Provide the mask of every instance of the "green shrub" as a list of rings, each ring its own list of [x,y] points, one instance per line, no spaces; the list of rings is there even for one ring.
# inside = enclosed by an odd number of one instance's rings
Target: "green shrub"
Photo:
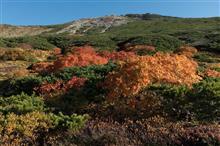
[[[210,63],[214,63],[218,62],[218,59],[212,56],[208,53],[200,53],[196,54],[193,58],[195,58],[197,61]]]
[[[19,60],[24,61],[28,61],[32,62],[37,61],[37,59],[32,52],[24,50],[20,48],[13,48],[1,49],[0,47],[0,52],[3,52],[0,55],[0,60],[6,61],[10,60],[15,61]]]
[[[149,88],[149,89],[162,96],[161,103],[163,111],[171,117],[171,118],[181,120],[189,120],[210,121],[214,121],[219,120],[220,112],[220,78],[207,78],[202,81],[198,83],[194,84],[192,89],[190,89],[184,86],[173,86],[167,85],[153,86]]]
[[[43,78],[42,77],[32,76],[27,76],[29,77],[25,77],[14,79],[9,79],[5,81],[3,81],[0,85],[0,95],[7,96],[15,95],[20,94],[23,92],[29,94],[27,95],[32,95],[33,93],[33,89],[38,86],[43,82]]]
[[[84,126],[86,121],[87,121],[88,117],[87,115],[79,115],[73,114],[69,116],[67,115],[63,115],[60,111],[57,115],[55,114],[50,114],[50,118],[54,127],[56,127],[60,129],[65,128],[63,129],[68,129],[74,131],[75,131],[83,127]]]
[[[69,46],[70,48],[73,44],[72,39],[71,39],[66,36],[60,35],[56,35],[58,36],[48,36],[46,37],[48,41],[49,42],[54,45],[62,49],[62,52],[64,52],[66,48],[67,49]]]
[[[116,66],[115,64],[110,62],[110,63],[103,65],[93,65],[85,67],[72,67],[64,68],[64,69],[57,72],[48,74],[49,73],[41,74],[42,80],[46,81],[50,83],[53,83],[59,80],[67,81],[71,79],[74,75],[75,76],[83,78],[87,78],[89,80],[100,80],[104,78],[105,76],[106,75],[113,70]]]
[[[211,68],[214,70],[220,72],[220,67],[213,67],[215,68]]]
[[[220,35],[219,33],[212,33],[214,34],[210,34],[206,36],[210,41],[209,40],[208,46],[209,50],[215,52],[220,52],[220,39],[219,35]]]
[[[0,47],[1,47],[5,48],[6,46],[5,42],[3,38],[0,38]]]
[[[192,118],[187,116],[191,116],[188,110],[188,103],[186,95],[187,94],[189,90],[187,86],[183,86],[165,85],[155,85],[150,87],[149,86],[149,90],[153,91],[157,94],[161,96],[162,96],[161,101],[162,108],[161,106],[162,112],[166,112],[164,113],[167,114],[172,118],[175,119]]]
[[[1,43],[2,42],[3,42],[2,45],[6,47],[12,48],[19,47],[19,44],[23,44],[23,43],[31,45],[33,49],[45,50],[49,50],[55,47],[51,44],[47,41],[48,40],[44,38],[39,36],[30,36],[28,37],[22,37],[10,38],[6,38],[2,39]]]
[[[208,78],[198,83],[193,86],[193,88],[188,94],[189,99],[188,99],[190,103],[188,103],[193,105],[190,108],[190,110],[194,112],[197,119],[202,120],[219,120],[220,114],[220,78]]]
[[[8,97],[0,97],[0,111],[4,113],[4,114],[12,112],[18,114],[20,114],[35,111],[43,111],[44,107],[44,103],[42,98],[34,95],[34,94],[30,96],[26,94],[23,93],[19,95],[15,95]]]
[[[173,37],[166,35],[147,35],[143,36],[139,36],[132,38],[125,39],[128,37],[117,38],[116,40],[118,40],[118,39],[122,41],[121,43],[123,43],[123,41],[133,45],[148,45],[155,46],[157,51],[173,51],[178,48],[182,45],[182,42],[179,40]]]

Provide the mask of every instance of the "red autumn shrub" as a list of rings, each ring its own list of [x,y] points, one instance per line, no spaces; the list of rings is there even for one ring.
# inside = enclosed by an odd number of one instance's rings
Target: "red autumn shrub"
[[[32,65],[31,69],[34,71],[39,73],[44,72],[51,72],[56,71],[62,69],[66,67],[70,67],[77,66],[81,67],[91,65],[98,65],[107,64],[109,60],[118,61],[124,61],[130,58],[137,56],[134,52],[124,52],[126,51],[114,52],[104,51],[97,53],[92,47],[88,46],[83,46],[85,47],[78,47],[73,49],[72,52],[65,56],[58,53],[61,53],[61,50],[59,48],[55,48],[54,50],[55,52],[53,53],[57,54],[58,59],[56,61],[52,62],[42,62]]]
[[[209,77],[213,77],[217,78],[220,77],[220,72],[210,69],[207,69],[205,72],[205,76]]]
[[[47,94],[51,95],[53,95],[51,94],[57,91],[61,91],[62,90],[63,82],[62,81],[58,81],[55,83],[45,83],[41,85],[40,86],[35,88],[35,92],[36,91],[41,94],[44,95],[49,95]]]
[[[85,78],[81,78],[74,76],[75,77],[71,77],[73,78],[71,79],[66,83],[64,87],[65,87],[65,90],[69,90],[71,88],[79,88],[83,86],[86,80]]]
[[[30,69],[33,70],[33,71],[38,73],[47,72],[51,70],[53,70],[53,62],[38,62],[40,63],[36,63],[31,66]]]
[[[36,91],[41,94],[44,95],[49,95],[49,96],[53,94],[65,93],[69,91],[69,89],[75,88],[78,89],[84,85],[86,80],[88,80],[84,78],[80,78],[75,76],[73,78],[66,82],[60,81],[58,81],[54,83],[45,83],[40,86],[36,88],[35,87],[35,91]]]
[[[53,51],[54,55],[60,55],[62,52],[63,51],[59,48],[54,48]]]
[[[95,65],[99,65],[106,64],[108,63],[108,59],[104,58],[97,54],[93,48],[89,46],[85,46],[83,47],[75,48],[73,53],[70,54],[66,56],[63,56],[59,58],[55,61],[53,66],[55,70],[61,69],[67,67],[78,66],[82,66]]]

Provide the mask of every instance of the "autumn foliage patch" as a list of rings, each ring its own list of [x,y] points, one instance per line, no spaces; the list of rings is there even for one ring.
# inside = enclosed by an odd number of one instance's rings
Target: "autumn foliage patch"
[[[85,47],[80,47],[75,49],[73,53],[69,54],[70,55],[60,57],[59,59],[54,62],[54,66],[53,64],[55,70],[60,69],[67,67],[77,66],[81,66],[96,65],[107,64],[108,62],[109,61],[105,58],[100,56],[96,53],[92,47],[87,46]]]
[[[51,72],[60,70],[67,67],[75,67],[73,66],[82,67],[92,65],[102,65],[106,64],[110,61],[119,61],[117,60],[123,61],[128,60],[126,59],[134,57],[137,55],[133,52],[129,52],[121,51],[117,52],[115,51],[111,52],[107,51],[102,51],[98,53],[92,47],[88,46],[86,46],[82,47],[74,48],[74,50],[72,50],[72,52],[67,55],[58,55],[59,57],[56,61],[52,62],[40,62],[32,65],[31,69],[35,72],[41,73],[42,72]],[[59,53],[59,50],[57,49],[58,50],[57,53]]]
[[[83,86],[86,80],[85,78],[81,78],[74,76],[70,79],[70,80],[66,82],[62,81],[61,80],[54,83],[45,83],[41,85],[40,86],[35,88],[35,92],[36,91],[41,94],[44,95],[48,95],[50,96],[54,94],[55,93],[67,92],[69,89],[74,88],[78,89],[79,88]]]
[[[209,77],[220,78],[220,72],[215,70],[209,69],[208,68],[205,72],[205,76]]]
[[[109,92],[108,97],[113,98],[117,97],[124,96],[124,97],[133,95],[137,93],[144,87],[151,83],[168,83],[180,85],[181,84],[190,86],[194,83],[199,81],[200,77],[197,74],[197,63],[183,55],[157,53],[153,56],[139,56],[131,58],[124,62],[120,63],[117,71],[112,72],[106,77],[105,84],[106,88]]]
[[[196,48],[189,46],[181,46],[180,48],[174,51],[175,53],[187,56],[188,57],[192,57],[198,52]]]

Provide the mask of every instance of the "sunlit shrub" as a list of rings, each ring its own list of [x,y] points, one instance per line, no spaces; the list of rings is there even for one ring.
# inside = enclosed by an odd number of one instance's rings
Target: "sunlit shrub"
[[[38,111],[34,112],[28,113],[24,115],[17,115],[13,113],[12,113],[5,115],[0,114],[0,138],[1,144],[7,145],[8,144],[16,144],[20,145],[26,141],[26,143],[31,143],[37,139],[37,131],[45,131],[45,132],[51,127],[50,120],[46,114],[42,112],[36,112]]]
[[[109,98],[116,98],[121,96],[125,96],[123,97],[134,95],[140,91],[144,87],[151,83],[162,83],[181,84],[190,86],[194,83],[199,81],[201,78],[197,74],[197,63],[194,61],[182,55],[168,54],[164,54],[158,53],[153,56],[143,56],[131,58],[125,62],[122,62],[117,70],[109,74],[106,79],[105,84],[107,90],[109,90]]]
[[[44,38],[39,36],[30,36],[26,37],[18,37],[10,38],[6,38],[2,39],[4,40],[4,46],[11,48],[19,47],[20,45],[22,48],[22,44],[24,44],[28,45],[32,48],[34,49],[45,50],[50,50],[55,47],[53,46],[55,45],[53,45],[47,41],[48,40]]]
[[[32,112],[22,115],[17,115],[13,113],[8,113],[10,114],[4,115],[0,114],[0,143],[4,145],[17,145],[25,145],[29,144],[30,145],[42,143],[44,138],[43,135],[48,134],[49,131],[59,129],[59,131],[64,131],[69,130],[74,132],[78,130],[83,127],[88,118],[89,117],[85,115],[79,116],[75,114],[68,116],[69,115],[64,115],[60,113],[56,115],[52,113],[39,112],[35,111],[36,112]]]
[[[24,50],[20,48],[11,48],[9,49],[1,49],[0,60],[5,60],[3,61],[10,60],[14,61],[17,60],[32,61],[36,60],[36,57],[32,54],[27,51]]]
[[[86,115],[79,115],[73,114],[69,116],[67,115],[65,115],[60,112],[60,114],[59,112],[56,116],[56,114],[51,114],[49,115],[50,117],[51,122],[53,126],[59,128],[68,129],[74,131],[76,131],[84,126],[89,117]]]
[[[173,52],[175,52],[175,53],[184,55],[188,57],[192,57],[198,52],[196,48],[189,46],[182,46]]]
[[[216,70],[218,71],[211,69],[207,69],[207,71],[206,69],[204,73],[206,77],[209,77],[220,78],[220,71]]]
[[[65,67],[80,66],[96,65],[107,64],[108,62],[109,61],[105,58],[100,56],[96,53],[92,47],[86,46],[84,47],[76,48],[73,53],[66,56],[61,57],[57,60],[55,61],[53,66],[54,70],[57,70],[65,68]]]
[[[35,111],[43,111],[44,107],[44,103],[42,98],[34,95],[29,96],[29,95],[23,93],[19,95],[15,95],[8,97],[0,97],[0,111],[4,113],[8,113],[13,112],[18,114],[30,112]]]

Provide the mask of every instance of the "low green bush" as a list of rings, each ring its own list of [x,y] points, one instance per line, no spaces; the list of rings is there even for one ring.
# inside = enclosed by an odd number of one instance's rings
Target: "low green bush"
[[[212,56],[208,53],[200,53],[196,54],[193,58],[194,58],[198,61],[201,62],[214,63],[218,62],[218,59],[217,58]]]
[[[202,120],[219,120],[220,114],[220,78],[206,78],[206,79],[197,84],[194,85],[192,90],[189,92],[187,96],[188,96],[189,104],[192,104],[192,106],[190,106],[190,110],[194,112],[197,119]]]
[[[128,43],[134,45],[148,45],[155,46],[156,50],[159,51],[173,51],[180,47],[183,43],[181,41],[174,37],[166,35],[142,35],[144,36],[139,36],[131,38],[123,37],[119,38],[121,37],[113,38],[116,40],[114,41],[119,41],[119,44]]]
[[[43,83],[43,79],[42,77],[34,76],[27,76],[29,77],[24,77],[13,79],[9,79],[1,82],[0,85],[0,96],[8,96],[21,94],[23,92],[29,94],[27,95],[32,95],[34,87],[36,87]]]
[[[115,64],[110,62],[111,63],[109,63],[105,65],[93,65],[85,67],[75,67],[65,68],[65,69],[54,74],[54,76],[60,79],[64,80],[68,80],[72,78],[74,76],[90,79],[96,80],[101,79],[103,79],[105,76],[106,75],[113,70],[116,66]]]
[[[153,91],[158,94],[162,96],[161,102],[162,108],[171,118],[181,120],[185,119],[184,120],[188,119],[189,120],[210,121],[214,121],[219,120],[220,114],[220,78],[207,78],[202,81],[193,85],[192,89],[187,88],[189,87],[181,86],[173,86],[167,85],[153,86],[148,89]]]
[[[210,40],[208,44],[209,50],[215,52],[220,52],[220,39],[219,35],[220,35],[219,33],[214,33],[210,34],[206,36],[208,40],[209,39]]]
[[[28,37],[23,37],[7,38],[2,38],[0,42],[3,42],[0,45],[0,47],[7,47],[12,48],[19,47],[20,44],[24,44],[24,43],[29,45],[32,46],[33,49],[45,50],[49,50],[55,47],[53,46],[55,45],[53,45],[47,41],[47,39],[43,37],[37,36],[30,36]]]
[[[74,114],[70,115],[65,115],[60,112],[56,115],[57,114],[49,114],[51,122],[52,122],[53,126],[58,128],[60,129],[64,128],[62,129],[68,129],[74,131],[75,131],[83,127],[88,118],[88,115],[78,115]]]
[[[43,111],[44,107],[44,103],[42,98],[33,94],[33,95],[30,96],[24,93],[23,93],[19,95],[15,95],[8,97],[0,97],[0,111],[5,114],[7,113],[11,113],[12,112],[17,114],[21,114],[34,111]]]

